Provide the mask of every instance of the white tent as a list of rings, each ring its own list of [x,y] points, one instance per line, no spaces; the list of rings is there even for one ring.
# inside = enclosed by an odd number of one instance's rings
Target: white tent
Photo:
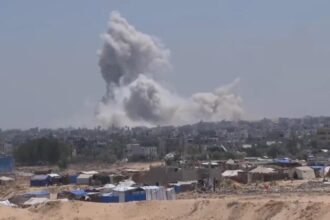
[[[144,189],[144,190],[146,194],[146,200],[166,200],[167,198],[167,194],[166,189],[162,186],[146,186],[141,188]]]
[[[227,170],[222,173],[222,177],[234,177],[238,176],[239,171],[240,172],[244,172],[241,170]]]
[[[273,173],[276,171],[272,168],[259,166],[257,167],[256,168],[251,170],[251,171],[248,172],[252,173],[256,173],[269,174]]]
[[[167,200],[175,200],[176,198],[176,196],[174,188],[170,188],[166,189],[166,194]]]

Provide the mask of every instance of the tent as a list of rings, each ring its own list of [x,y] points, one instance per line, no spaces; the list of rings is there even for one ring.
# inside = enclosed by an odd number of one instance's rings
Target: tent
[[[174,188],[170,188],[166,189],[166,194],[167,200],[175,200],[176,198],[176,196]]]
[[[311,167],[307,166],[300,166],[302,167],[298,167],[294,168],[293,178],[298,179],[312,179],[316,177],[315,174],[314,170]]]
[[[119,196],[114,194],[115,193],[103,193],[105,194],[101,194],[100,198],[100,202],[105,203],[118,203],[119,201]]]
[[[119,202],[139,201],[147,200],[146,199],[146,195],[145,191],[141,188],[137,187],[126,187],[118,186],[113,189],[114,195],[119,197]]]
[[[12,183],[13,181],[14,183],[14,179],[10,177],[2,176],[0,178],[0,185],[7,185]]]
[[[25,195],[29,197],[40,198],[50,198],[50,193],[47,191],[37,191],[35,192],[30,192],[23,195]]]
[[[146,200],[166,200],[167,198],[166,189],[162,186],[146,186],[141,188],[145,191],[146,196]]]
[[[76,183],[79,185],[89,185],[91,182],[92,176],[94,175],[88,174],[81,174],[77,176]]]
[[[86,198],[87,197],[87,193],[83,190],[79,189],[74,189],[76,190],[65,191],[61,191],[63,192],[58,193],[57,198],[60,199],[65,198],[75,200],[82,200]]]
[[[109,193],[113,191],[113,190],[116,186],[112,184],[106,184],[102,187],[99,187],[95,189],[103,193]]]
[[[23,206],[29,206],[45,203],[51,201],[47,198],[32,198],[34,197],[31,198],[23,203]]]
[[[276,171],[272,168],[259,166],[257,167],[256,168],[249,171],[251,173],[267,174],[270,174],[275,172]]]
[[[30,181],[30,185],[33,186],[46,186],[50,184],[51,183],[50,179],[51,180],[50,176],[46,175],[35,175],[31,177]]]
[[[237,177],[239,172],[244,172],[241,170],[227,170],[222,173],[222,177]]]

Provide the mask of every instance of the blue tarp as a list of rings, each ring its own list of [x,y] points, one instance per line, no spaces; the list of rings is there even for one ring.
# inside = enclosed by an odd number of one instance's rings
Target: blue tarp
[[[283,158],[281,159],[274,159],[275,164],[276,163],[287,164],[291,164],[292,163],[291,159],[287,158]]]
[[[143,193],[135,194],[126,194],[125,197],[125,202],[134,201],[142,201],[146,200],[146,195],[144,191]]]
[[[76,184],[77,183],[77,179],[78,175],[71,175],[70,174],[69,179],[70,184]]]
[[[309,166],[313,169],[316,170],[323,170],[324,168],[324,166]]]
[[[77,197],[82,197],[87,195],[87,193],[83,190],[78,190],[80,189],[76,190],[71,190],[70,193]]]
[[[134,191],[134,190],[132,191],[126,191],[125,194],[125,202],[136,201],[141,201],[146,200],[146,192],[143,190],[138,190]]]
[[[174,189],[175,193],[180,193],[181,191],[181,189],[180,185],[174,185]]]
[[[100,201],[103,203],[118,203],[119,201],[119,196],[114,195],[111,193],[107,193],[109,194],[102,194],[100,198]]]

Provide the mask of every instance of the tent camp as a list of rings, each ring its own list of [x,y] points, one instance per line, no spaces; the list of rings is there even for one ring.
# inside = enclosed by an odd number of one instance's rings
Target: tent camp
[[[291,173],[291,177],[295,179],[311,179],[315,178],[315,174],[314,170],[310,167],[306,166],[300,166],[302,167],[297,167],[293,169],[293,173]]]

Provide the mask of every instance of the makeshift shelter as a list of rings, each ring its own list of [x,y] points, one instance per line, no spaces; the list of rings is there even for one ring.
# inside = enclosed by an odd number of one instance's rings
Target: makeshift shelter
[[[3,200],[1,201],[0,202],[0,206],[7,206],[12,207],[16,207],[16,205],[12,203],[8,200]]]
[[[53,173],[48,174],[49,178],[50,176],[50,181],[52,185],[55,184],[59,184],[61,180],[61,176],[59,174]]]
[[[75,190],[65,191],[58,193],[57,198],[60,199],[65,198],[73,200],[83,200],[87,197],[87,193],[84,190],[78,189]]]
[[[102,187],[99,187],[95,189],[103,193],[109,193],[113,191],[113,190],[116,186],[112,184],[106,184]]]
[[[94,171],[82,171],[81,174],[94,175],[99,173],[100,172]]]
[[[312,179],[316,177],[315,174],[314,170],[311,167],[307,166],[303,166],[299,167],[295,167],[293,171],[293,174],[292,178],[297,179]]]
[[[166,189],[166,194],[167,200],[175,200],[176,198],[176,194],[174,188],[170,188]]]
[[[27,207],[29,206],[36,205],[48,202],[51,201],[47,198],[30,198],[30,199],[26,201],[23,203],[23,207]]]
[[[249,183],[259,181],[263,182],[284,179],[286,175],[282,173],[276,172],[273,168],[267,167],[259,166],[247,172],[247,181],[245,182]]]
[[[132,187],[136,185],[136,184],[133,180],[127,179],[128,180],[124,180],[120,182],[119,181],[118,187]]]
[[[46,186],[51,184],[51,180],[50,176],[46,175],[35,175],[31,177],[30,181],[30,185],[33,186]]]
[[[17,205],[20,206],[24,205],[25,202],[32,198],[44,198],[49,199],[50,197],[50,195],[48,191],[39,191],[35,192],[31,192],[23,194],[17,195],[12,196],[14,197],[9,198],[9,202]]]
[[[268,167],[257,166],[259,167],[256,167],[256,168],[249,171],[251,173],[255,173],[266,174],[270,174],[275,172],[276,171],[272,168]]]
[[[179,182],[171,184],[169,185],[173,186],[176,193],[191,191],[192,191],[196,188],[198,181],[179,181]]]
[[[77,177],[80,175],[70,175],[68,176],[69,180],[69,183],[72,184],[76,184],[77,182]]]
[[[24,194],[25,196],[33,198],[50,198],[50,193],[47,191],[37,191],[33,192],[29,192]]]
[[[233,177],[237,177],[239,172],[244,172],[241,170],[227,170],[222,173],[222,177],[226,178],[226,177],[228,178]]]
[[[101,194],[100,198],[100,202],[105,203],[118,203],[119,201],[119,196],[114,194],[115,193],[103,193],[105,194]]]
[[[167,200],[166,189],[162,186],[146,186],[141,188],[145,191],[146,196],[146,200]]]
[[[141,188],[135,187],[125,187],[117,186],[117,187],[113,189],[114,195],[119,197],[119,202],[139,201],[147,200],[146,199],[146,195],[145,191]]]
[[[76,180],[76,184],[81,185],[90,185],[91,181],[93,175],[91,174],[81,174],[79,175],[78,175]]]
[[[92,178],[92,185],[94,185],[98,186],[110,183],[110,176],[106,174],[94,174]]]
[[[14,182],[14,179],[10,177],[2,176],[0,178],[0,185],[8,185]]]

